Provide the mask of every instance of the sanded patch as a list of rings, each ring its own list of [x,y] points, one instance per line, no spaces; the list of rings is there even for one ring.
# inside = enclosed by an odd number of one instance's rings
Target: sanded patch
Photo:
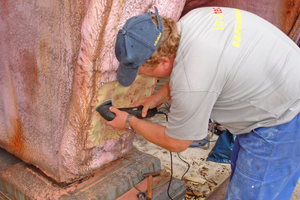
[[[129,87],[124,87],[120,85],[117,81],[107,83],[101,87],[97,94],[92,102],[92,110],[93,114],[91,123],[91,127],[88,132],[88,137],[86,141],[86,148],[91,148],[98,145],[104,145],[107,140],[114,140],[119,138],[123,134],[128,131],[119,131],[115,130],[110,126],[105,125],[106,120],[99,115],[99,113],[94,109],[103,102],[111,98],[114,107],[133,107],[138,100],[143,98],[148,97],[152,94],[154,86],[155,80],[154,78],[147,78],[144,76],[138,75],[134,83]]]

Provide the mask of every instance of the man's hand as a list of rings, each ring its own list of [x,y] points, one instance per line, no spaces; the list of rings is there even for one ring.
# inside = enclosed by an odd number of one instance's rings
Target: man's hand
[[[163,104],[167,102],[171,99],[170,92],[169,81],[165,86],[160,89],[156,94],[150,97],[142,99],[137,103],[136,102],[135,106],[143,106],[142,115],[144,118],[147,114],[148,109],[157,108]]]
[[[143,106],[142,115],[142,117],[146,117],[148,109],[150,109],[155,108],[160,106],[159,104],[158,106],[155,98],[155,95],[147,98],[144,98],[138,101],[135,105],[136,107],[141,106]]]
[[[116,116],[112,121],[108,121],[107,124],[111,126],[115,129],[120,130],[125,130],[126,120],[126,119],[128,115],[128,113],[123,111],[121,111],[114,107],[109,107],[110,111],[116,114]]]

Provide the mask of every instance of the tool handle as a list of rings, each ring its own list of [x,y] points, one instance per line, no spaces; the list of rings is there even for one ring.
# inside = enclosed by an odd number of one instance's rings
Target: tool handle
[[[112,107],[111,101],[107,101],[96,107],[96,111],[98,111],[101,116],[105,119],[109,121],[111,121],[115,118],[116,114],[112,112],[108,109],[111,107]],[[119,110],[124,111],[140,119],[142,119],[145,117],[142,117],[142,112],[143,106],[140,106],[138,107],[122,108],[118,108]],[[158,111],[157,108],[152,108],[154,109],[149,109],[145,118],[147,118],[152,117],[156,115]]]
[[[152,199],[152,188],[153,178],[154,177],[150,176],[148,178],[148,185],[147,190],[146,199]]]
[[[157,108],[149,109],[148,109],[146,117],[142,117],[142,112],[143,106],[138,106],[140,107],[123,108],[118,108],[119,110],[124,111],[140,119],[152,117],[156,115],[157,113]]]

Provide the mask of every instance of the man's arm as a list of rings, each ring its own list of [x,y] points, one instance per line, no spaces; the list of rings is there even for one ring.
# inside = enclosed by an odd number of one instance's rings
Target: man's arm
[[[165,133],[165,126],[160,125],[151,123],[144,120],[139,119],[135,117],[131,117],[130,123],[131,127],[139,133],[147,140],[170,151],[173,152],[179,152],[183,151],[188,148],[193,141],[191,140],[181,140],[170,137]]]
[[[181,140],[170,137],[165,133],[165,126],[163,126],[156,124],[151,123],[144,120],[139,119],[135,117],[131,117],[130,124],[133,129],[139,133],[147,140],[172,152],[179,152],[183,151],[188,148],[193,141],[191,140]],[[128,114],[128,113],[118,110],[117,108],[111,107],[110,110],[116,114],[116,115],[115,119],[109,122],[107,122],[107,124],[119,130],[124,130],[125,128],[125,121]]]

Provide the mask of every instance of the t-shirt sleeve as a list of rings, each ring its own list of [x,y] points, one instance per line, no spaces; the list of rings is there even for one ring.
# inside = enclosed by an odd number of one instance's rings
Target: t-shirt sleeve
[[[196,91],[192,92],[182,92],[174,94],[173,93],[171,107],[169,116],[165,131],[167,135],[173,138],[185,140],[201,140],[207,136],[208,127],[208,123],[210,116],[212,108],[218,97],[218,94],[214,92],[200,91]]]

